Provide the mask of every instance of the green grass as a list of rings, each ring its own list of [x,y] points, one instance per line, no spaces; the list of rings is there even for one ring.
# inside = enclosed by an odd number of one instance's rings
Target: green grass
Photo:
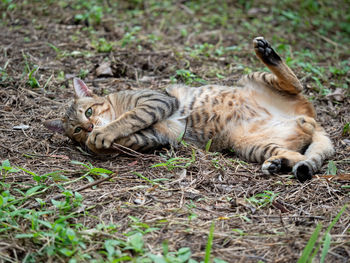
[[[179,168],[184,169],[189,167],[195,162],[196,158],[196,153],[195,149],[192,149],[192,154],[191,158],[183,157],[173,157],[169,158],[166,162],[158,163],[151,166],[151,168],[162,167],[166,167],[168,171],[172,171],[174,169]]]
[[[266,190],[262,193],[260,193],[256,194],[249,198],[247,198],[247,201],[258,208],[260,208],[264,207],[268,205],[271,205],[278,195],[278,193],[275,193],[271,191]]]
[[[162,243],[162,254],[153,254],[145,245],[145,240],[149,234],[159,230],[159,226],[152,226],[133,216],[129,216],[130,231],[120,233],[117,225],[105,225],[102,221],[95,227],[89,227],[80,222],[79,218],[89,217],[89,210],[93,209],[95,205],[88,207],[83,206],[84,196],[78,192],[69,190],[65,187],[75,182],[82,180],[94,181],[93,176],[106,177],[113,172],[109,170],[95,167],[89,163],[73,162],[73,164],[81,166],[83,175],[73,180],[69,180],[64,175],[62,170],[41,175],[23,168],[11,166],[10,161],[6,160],[1,163],[1,175],[4,179],[8,174],[24,171],[32,176],[34,182],[24,187],[16,183],[6,183],[0,182],[0,237],[11,236],[18,241],[31,242],[37,249],[26,254],[23,262],[36,262],[45,257],[56,259],[64,259],[70,262],[92,261],[97,262],[107,261],[112,262],[123,262],[127,261],[138,262],[150,262],[197,263],[192,257],[190,248],[186,247],[181,248],[176,251],[169,251],[167,240]],[[214,231],[214,223],[210,229],[204,262],[209,262]],[[43,200],[44,193],[53,187],[59,187],[61,194],[50,200]],[[95,241],[99,250],[92,253],[85,251]],[[216,258],[213,262],[226,262]],[[57,183],[50,184],[52,178]],[[95,236],[100,236],[96,241]]]
[[[318,244],[316,244],[319,238],[322,227],[321,223],[318,224],[311,236],[308,242],[303,251],[301,256],[298,261],[298,263],[304,263],[313,262],[313,260],[317,254],[322,244],[322,248],[320,260],[321,263],[325,262],[326,254],[327,256],[331,243],[331,238],[330,231],[339,220],[342,214],[343,214],[347,207],[347,205],[344,205],[340,211],[332,221],[326,230],[324,234],[320,240]]]
[[[201,78],[194,73],[189,70],[185,69],[180,69],[176,70],[176,75],[170,78],[173,83],[178,82],[182,82],[189,85],[196,83],[205,84],[207,84],[207,81]]]

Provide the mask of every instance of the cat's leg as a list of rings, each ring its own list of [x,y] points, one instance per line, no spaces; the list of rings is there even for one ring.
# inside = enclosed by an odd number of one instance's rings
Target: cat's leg
[[[308,147],[304,154],[306,158],[302,161],[296,163],[293,167],[293,172],[296,178],[297,178],[302,182],[306,180],[311,179],[312,175],[320,169],[324,161],[324,160],[328,158],[334,154],[334,148],[331,141],[325,132],[322,127],[317,127],[315,132],[313,133],[312,142]]]
[[[157,148],[161,146],[165,146],[169,143],[168,139],[164,136],[160,134],[152,127],[149,128],[135,133],[134,133],[127,137],[121,138],[116,140],[115,143],[124,146],[133,150],[139,151],[141,152]],[[113,148],[113,143],[112,146]]]
[[[287,172],[291,171],[294,166],[298,163],[303,161],[306,160],[306,157],[300,153],[286,149],[280,148],[276,155],[274,155],[265,160],[262,165],[262,172],[265,174],[269,175],[281,172]]]
[[[126,137],[120,138],[114,141],[109,148],[97,148],[93,145],[88,145],[88,149],[95,153],[100,154],[106,154],[120,152],[125,152],[126,148],[136,151],[142,152],[168,145],[169,143],[168,138],[159,133],[152,127],[142,130],[138,132],[132,134]]]
[[[277,89],[282,90],[291,94],[299,94],[302,90],[302,86],[300,82],[296,76],[293,72],[285,63],[266,40],[262,37],[258,37],[253,40],[254,49],[257,56],[273,73],[274,75],[270,76],[266,76],[266,78],[271,84],[271,85]]]
[[[118,139],[116,143],[135,150],[140,151],[145,151],[157,148],[164,146],[171,145],[175,147],[177,146],[181,136],[184,133],[186,124],[184,120],[180,120],[176,118],[170,118],[156,123],[150,127],[132,134],[130,136]]]
[[[305,156],[298,152],[290,150],[283,146],[277,143],[261,139],[253,138],[253,137],[248,139],[246,138],[240,142],[235,144],[235,148],[240,154],[244,158],[249,161],[255,162],[262,163],[262,170],[264,174],[274,174],[280,172],[286,172],[291,171],[293,166],[297,163],[306,159]]]
[[[255,72],[243,77],[240,81],[242,83],[249,81],[259,82],[268,86],[276,89],[280,91],[286,92],[289,94],[299,94],[302,90],[302,86],[300,82],[296,76],[293,72],[285,63],[266,40],[262,37],[258,37],[253,40],[254,48],[256,54],[259,59],[271,70],[273,74],[265,72]]]
[[[290,150],[284,145],[269,141],[265,138],[258,139],[253,137],[249,138],[245,138],[235,145],[236,150],[240,153],[241,156],[249,161],[262,163],[262,173],[269,175],[281,172],[288,172],[293,171],[294,176],[301,182],[311,179],[313,174],[319,170],[325,160],[334,154],[334,148],[328,136],[321,127],[315,127],[311,124],[300,119],[296,120],[300,126],[301,125],[304,132],[312,136],[312,141],[303,154],[297,151]],[[305,144],[307,139],[302,143]],[[301,148],[300,146],[296,148]]]
[[[165,119],[175,112],[178,108],[178,102],[176,98],[168,96],[168,95],[153,91],[145,91],[138,94],[133,94],[124,98],[124,101],[133,101],[134,107],[130,107],[131,109],[120,116],[114,121],[105,126],[94,128],[87,140],[86,144],[91,149],[108,149],[114,141],[120,138],[128,137],[134,133],[146,129],[157,122]]]
[[[282,130],[279,130],[280,127],[275,127],[271,130],[265,131],[261,131],[257,137],[253,135],[242,137],[236,145],[240,147],[241,153],[246,159],[262,163],[262,170],[264,174],[274,174],[280,172],[289,172],[296,164],[307,160],[307,157],[301,153],[305,147],[311,144],[316,128],[316,123],[314,119],[306,116],[302,116],[290,121],[293,128],[291,135],[285,138],[278,138],[278,134],[290,129],[288,123],[283,124]]]

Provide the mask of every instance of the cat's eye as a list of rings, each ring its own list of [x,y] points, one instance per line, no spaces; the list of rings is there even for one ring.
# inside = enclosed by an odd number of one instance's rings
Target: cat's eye
[[[76,127],[74,131],[74,133],[79,133],[82,129],[83,128],[77,127]]]
[[[88,118],[92,116],[92,108],[91,107],[87,109],[85,113],[85,116]]]

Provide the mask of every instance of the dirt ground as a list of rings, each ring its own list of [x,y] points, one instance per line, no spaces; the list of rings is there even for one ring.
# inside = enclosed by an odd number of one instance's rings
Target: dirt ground
[[[339,74],[329,72],[328,65],[346,65],[350,53],[348,45],[349,33],[336,27],[331,35],[320,35],[317,25],[312,33],[309,28],[300,28],[300,35],[288,31],[288,21],[277,21],[264,30],[251,16],[261,18],[271,14],[272,6],[259,2],[258,6],[245,9],[239,4],[228,5],[230,27],[201,20],[200,15],[207,15],[206,10],[197,10],[185,1],[173,2],[171,6],[140,5],[140,1],[118,3],[118,16],[106,13],[100,22],[89,18],[78,21],[73,17],[80,12],[72,5],[61,5],[64,1],[24,4],[14,1],[18,6],[12,10],[2,6],[3,20],[0,27],[0,65],[1,69],[0,90],[0,151],[1,161],[8,159],[12,165],[23,168],[41,175],[60,170],[70,180],[67,188],[75,192],[89,183],[88,179],[73,181],[87,171],[72,160],[113,171],[116,176],[92,187],[79,190],[83,198],[83,206],[89,215],[82,213],[74,219],[90,229],[99,224],[117,224],[119,234],[130,230],[130,217],[134,217],[150,226],[159,228],[144,236],[146,246],[153,253],[160,253],[162,241],[169,240],[169,250],[175,251],[183,247],[190,247],[194,259],[203,260],[211,222],[216,221],[211,255],[229,262],[296,262],[317,224],[322,223],[324,233],[341,208],[350,201],[350,133],[344,128],[350,121],[349,71]],[[337,151],[329,165],[328,160],[311,181],[301,184],[289,174],[274,176],[263,175],[258,164],[244,163],[233,153],[207,153],[189,146],[178,149],[163,149],[147,154],[116,155],[100,157],[88,155],[82,151],[67,138],[50,132],[43,127],[43,120],[62,116],[73,95],[72,77],[79,76],[100,95],[119,90],[148,88],[161,89],[173,81],[192,83],[199,86],[201,82],[231,85],[242,75],[253,70],[266,70],[254,56],[251,47],[251,40],[260,33],[274,44],[288,45],[281,54],[292,58],[300,59],[299,50],[312,50],[314,57],[304,57],[318,68],[326,69],[318,79],[313,78],[316,71],[304,72],[302,64],[291,64],[305,88],[305,94],[313,101],[320,121],[330,135]],[[350,262],[350,211],[348,207],[331,230],[332,242],[325,262]],[[10,234],[6,238],[0,233],[0,245],[7,243],[7,248],[0,251],[10,263],[22,261],[30,251],[35,253],[41,249],[35,242],[25,241]],[[25,188],[35,183],[31,174],[20,172],[2,177],[3,182],[21,185]],[[53,185],[40,198],[49,201],[61,193],[60,182],[52,179],[45,183]],[[110,64],[112,75],[97,76],[96,69],[107,60]],[[93,237],[88,249],[94,255],[100,249],[98,241],[103,239],[103,233]],[[175,168],[168,166],[150,167],[165,162],[171,158],[183,158]],[[199,80],[178,73],[179,68],[194,72]],[[63,257],[48,257],[41,255],[38,260],[68,261]],[[103,52],[103,42],[114,44],[109,52]],[[36,201],[28,199],[21,207],[34,207]],[[244,21],[249,21],[254,29],[250,32],[244,25]],[[259,198],[260,193],[275,197],[268,200]],[[318,82],[327,89],[327,95],[318,89]],[[220,47],[228,48],[223,56],[216,50]],[[101,178],[97,175],[90,175],[95,181]],[[331,169],[334,163],[337,170]]]

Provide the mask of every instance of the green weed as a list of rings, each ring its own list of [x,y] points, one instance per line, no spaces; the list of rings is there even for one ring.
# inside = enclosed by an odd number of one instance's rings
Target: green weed
[[[25,70],[28,75],[28,82],[27,82],[32,88],[36,88],[40,87],[40,85],[38,81],[35,77],[36,72],[39,70],[39,66],[36,65],[35,64],[31,70],[27,57],[22,50],[22,55],[24,59],[25,63]]]
[[[244,231],[245,230],[239,229],[235,228],[237,229],[232,229],[233,232],[236,233],[240,236],[242,236],[246,235]]]
[[[59,71],[56,78],[58,81],[63,82],[65,79],[65,75],[64,71]]]
[[[73,161],[70,163],[77,165],[79,165],[83,167],[83,170],[81,171],[83,174],[83,175],[74,180],[73,180],[68,183],[71,183],[76,182],[81,180],[86,179],[90,182],[93,182],[94,180],[95,179],[91,176],[96,176],[104,178],[106,178],[113,173],[112,171],[107,169],[95,167],[90,163],[89,162],[87,163],[86,164],[78,161]]]
[[[194,83],[207,84],[207,81],[199,77],[195,74],[193,73],[189,70],[183,69],[178,69],[180,70],[176,70],[176,75],[171,77],[171,82],[175,83],[175,82],[179,81],[184,82],[184,83],[189,85]]]
[[[220,57],[231,51],[237,50],[239,48],[236,46],[231,46],[227,47],[219,46],[207,43],[202,43],[204,44],[196,44],[192,47],[185,47],[184,50],[188,53],[190,57],[195,58],[201,59],[201,57]]]
[[[211,224],[210,230],[209,232],[208,239],[205,251],[205,256],[204,263],[210,263],[210,258],[212,247],[212,246],[214,235],[215,224],[214,221]]]
[[[104,15],[104,10],[103,6],[100,5],[99,1],[94,1],[78,0],[80,1],[76,1],[73,5],[74,8],[80,11],[84,11],[75,15],[74,18],[77,22],[85,22],[89,25],[96,25],[100,24]]]
[[[1,176],[5,177],[7,173],[14,173],[19,172],[19,169],[15,168],[11,166],[9,160],[5,160],[1,162],[0,170]]]
[[[260,208],[264,207],[268,205],[271,205],[278,195],[278,193],[273,193],[275,192],[265,190],[263,193],[260,193],[253,196],[247,199],[247,201],[258,208]]]
[[[212,143],[212,139],[209,139],[207,143],[206,142],[205,151],[206,152],[208,153],[210,149]]]
[[[350,122],[349,122],[345,124],[343,128],[343,133],[342,131],[343,136],[349,136],[350,134]]]
[[[53,49],[56,53],[56,57],[59,58],[60,58],[66,55],[66,53],[54,45],[50,43],[47,43],[48,46]]]
[[[7,72],[7,67],[9,64],[10,60],[8,60],[4,65],[3,67],[0,67],[0,74],[1,82],[4,82],[8,80],[11,81],[12,79],[11,75],[10,77],[9,74]]]
[[[65,183],[58,185],[62,192],[62,199],[54,198],[47,203],[38,196],[52,186],[43,184],[49,173],[41,176],[26,169],[13,167],[8,160],[3,160],[0,167],[1,174],[4,178],[10,173],[16,173],[23,171],[33,176],[33,180],[39,184],[30,187],[24,190],[15,184],[6,184],[0,181],[0,237],[11,235],[16,239],[21,239],[41,248],[33,252],[28,252],[24,261],[29,262],[38,262],[45,256],[54,259],[60,258],[65,261],[73,262],[90,261],[96,259],[96,254],[87,251],[87,247],[94,237],[90,233],[104,232],[96,244],[100,244],[98,254],[110,262],[120,262],[124,261],[149,262],[199,263],[191,258],[192,254],[190,248],[184,246],[173,252],[169,251],[167,240],[162,242],[162,254],[153,254],[145,245],[145,237],[155,231],[159,231],[159,227],[148,224],[133,216],[129,216],[129,225],[131,229],[127,233],[118,234],[118,226],[110,224],[106,225],[102,223],[93,228],[89,228],[77,220],[95,206],[87,207],[83,206],[84,198],[82,194],[64,188]],[[113,172],[109,170],[95,167],[89,163],[83,163],[76,161],[72,162],[82,167],[84,175],[96,175],[105,176]],[[214,230],[212,226],[209,235],[205,258],[210,258]],[[40,204],[40,208],[34,209],[23,208],[23,205],[33,198]],[[23,198],[19,198],[11,192],[22,194]],[[215,257],[214,262],[225,262]],[[69,184],[80,179],[80,178],[67,182]],[[84,207],[84,214],[78,211]],[[113,239],[113,234],[117,234]]]
[[[152,262],[159,263],[163,262],[184,263],[186,262],[191,263],[195,263],[196,261],[192,259],[191,258],[191,253],[192,255],[190,248],[186,247],[181,248],[177,251],[173,252],[169,252],[168,243],[167,241],[164,241],[162,245],[163,249],[163,255],[157,255],[149,253],[148,258],[152,260]]]
[[[40,85],[38,81],[35,77],[35,73],[39,70],[39,67],[35,65],[33,69],[31,70],[30,71],[28,75],[28,83],[32,88],[36,88],[40,87]],[[28,69],[29,71],[29,68]]]
[[[326,173],[329,175],[336,175],[337,173],[337,168],[334,161],[330,160],[328,163],[328,165]]]
[[[111,52],[113,48],[113,44],[112,42],[108,42],[105,38],[99,38],[98,41],[93,41],[92,44],[97,51],[100,52],[106,53]]]
[[[10,0],[3,0],[1,1],[7,11],[12,11],[16,9],[17,7],[17,6],[15,2],[16,1]]]
[[[186,204],[186,208],[188,209],[189,215],[188,217],[189,221],[190,222],[198,217],[198,215],[192,210],[197,207],[196,206],[196,205],[191,199],[190,202]]]
[[[88,75],[89,71],[90,70],[81,68],[78,75],[79,78],[83,79]]]
[[[322,224],[320,222],[317,226],[310,238],[302,253],[301,257],[299,258],[298,263],[303,263],[312,262],[319,250],[321,246],[321,244],[323,244],[323,248],[321,254],[321,258],[320,262],[324,262],[326,256],[329,250],[331,242],[331,238],[330,231],[339,220],[342,214],[343,214],[347,207],[347,205],[344,205],[340,211],[332,221],[326,230],[325,234],[323,236],[317,246],[316,247],[316,243],[319,238],[320,232],[322,228]]]
[[[166,189],[166,188],[157,182],[167,180],[169,180],[165,178],[154,180],[152,180],[148,178],[140,173],[136,172],[133,173],[142,179],[149,183],[153,186],[156,185],[160,187],[162,189]]]
[[[137,43],[139,41],[136,36],[137,34],[141,29],[141,27],[137,26],[133,26],[130,31],[124,34],[123,38],[119,41],[121,47],[125,47],[134,43]]]
[[[170,171],[176,168],[180,168],[184,169],[189,167],[189,166],[195,162],[195,154],[196,154],[194,149],[192,149],[192,156],[191,158],[183,157],[174,157],[169,159],[165,162],[152,165],[151,168],[160,167],[165,167]]]

